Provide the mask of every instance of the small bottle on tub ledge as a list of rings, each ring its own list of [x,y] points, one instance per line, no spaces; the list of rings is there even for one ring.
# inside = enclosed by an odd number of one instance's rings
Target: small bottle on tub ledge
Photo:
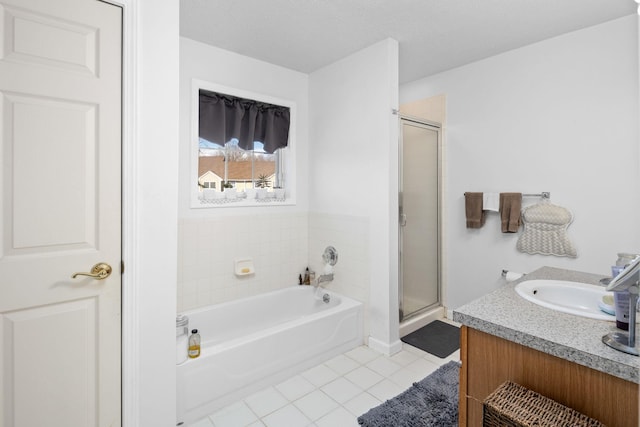
[[[199,333],[197,329],[193,329],[189,339],[188,354],[189,358],[196,358],[200,356],[201,348],[201,338]]]

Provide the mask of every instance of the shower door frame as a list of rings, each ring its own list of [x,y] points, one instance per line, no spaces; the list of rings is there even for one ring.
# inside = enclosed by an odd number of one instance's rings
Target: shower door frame
[[[442,238],[441,221],[442,217],[441,213],[442,207],[442,125],[437,122],[401,114],[398,114],[399,118],[399,139],[398,146],[399,150],[398,163],[398,238],[398,295],[399,321],[402,322],[415,317],[432,309],[442,306]],[[437,242],[436,258],[437,272],[436,276],[437,288],[437,301],[407,315],[404,312],[404,283],[403,238],[403,222],[405,221],[403,209],[404,169],[403,161],[404,149],[404,127],[405,123],[426,129],[435,131],[437,134],[437,194],[436,199],[437,207],[436,212]]]

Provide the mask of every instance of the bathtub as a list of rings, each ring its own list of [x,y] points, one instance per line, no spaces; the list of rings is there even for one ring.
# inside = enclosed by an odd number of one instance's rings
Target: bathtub
[[[187,425],[255,392],[282,381],[363,343],[362,303],[323,289],[316,295],[312,286],[296,286],[182,313],[189,317],[189,329],[198,329],[202,339],[201,356],[177,365],[177,425]],[[330,298],[329,302],[324,302],[322,297],[326,293]]]

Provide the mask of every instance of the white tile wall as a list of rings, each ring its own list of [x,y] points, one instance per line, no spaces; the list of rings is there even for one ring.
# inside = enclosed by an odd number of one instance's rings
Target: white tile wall
[[[334,268],[334,281],[323,285],[328,289],[360,301],[364,303],[364,337],[368,336],[369,330],[368,326],[370,271],[369,221],[368,217],[360,217],[311,212],[309,216],[309,265],[315,270],[317,274],[321,274],[324,266],[322,255],[327,246],[332,246],[336,248],[338,253],[338,261]]]
[[[181,219],[179,223],[178,260],[178,274],[177,283],[178,296],[177,311],[182,311],[249,296],[292,285],[297,283],[298,274],[304,271],[308,261],[308,217],[306,213],[247,215],[219,218],[191,218]],[[251,257],[255,265],[255,275],[237,278],[234,274],[234,259]]]
[[[369,293],[369,218],[317,213],[276,213],[274,214],[248,215],[218,218],[182,218],[179,223],[178,268],[178,312],[253,295],[296,284],[299,275],[308,266],[318,274],[322,273],[323,265],[322,254],[328,245],[334,246],[340,255],[334,270],[334,281],[324,285],[329,289],[358,300],[365,304],[365,336],[368,335],[367,318]],[[246,277],[235,277],[234,272],[234,258],[252,257],[255,265],[256,274]]]

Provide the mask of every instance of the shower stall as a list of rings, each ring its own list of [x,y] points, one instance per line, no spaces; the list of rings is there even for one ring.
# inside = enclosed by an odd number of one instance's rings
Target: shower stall
[[[440,259],[440,150],[441,126],[437,123],[401,116],[399,147],[399,268],[399,313],[402,333],[402,323],[420,316],[439,308],[441,312]]]

